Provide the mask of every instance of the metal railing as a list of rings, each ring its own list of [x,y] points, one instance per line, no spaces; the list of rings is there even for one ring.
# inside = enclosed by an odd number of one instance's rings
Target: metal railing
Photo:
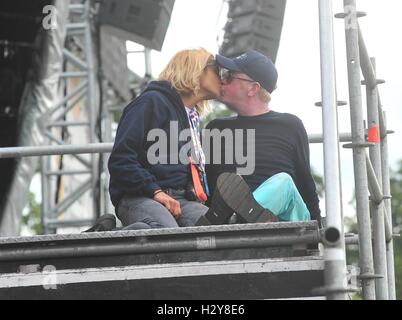
[[[79,145],[58,145],[60,146],[53,145],[38,147],[20,147],[0,148],[0,159],[11,158],[34,157],[57,155],[73,155],[88,154],[107,153],[111,153],[113,147],[113,143],[93,143],[95,144]],[[323,134],[309,134],[309,143],[323,143]],[[342,133],[339,140],[341,142],[351,142],[351,133]]]

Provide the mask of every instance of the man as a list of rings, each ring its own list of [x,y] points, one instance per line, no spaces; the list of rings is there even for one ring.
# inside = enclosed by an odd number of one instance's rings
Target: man
[[[316,220],[321,221],[318,197],[310,169],[309,158],[309,145],[306,131],[300,119],[293,115],[272,111],[269,106],[272,92],[276,89],[278,74],[273,62],[267,57],[257,51],[250,51],[232,60],[218,54],[217,61],[221,70],[222,86],[220,100],[239,115],[231,118],[214,120],[207,126],[207,130],[231,131],[236,138],[235,130],[255,130],[255,141],[244,139],[242,144],[255,143],[255,168],[254,173],[242,177],[234,174],[240,166],[236,164],[232,165],[224,158],[228,147],[235,151],[236,140],[232,145],[222,144],[221,153],[222,163],[213,163],[214,157],[211,150],[210,156],[211,164],[207,166],[207,173],[211,191],[220,196],[215,195],[211,205],[216,214],[212,216],[211,211],[204,217],[212,224],[214,219],[221,223],[224,222],[217,217],[224,211],[225,204],[231,209],[249,222],[263,222],[262,208],[266,210],[265,221],[276,221],[269,217],[270,212],[281,221],[301,221]],[[257,212],[256,218],[250,218],[248,214]],[[198,224],[209,224],[205,221]],[[242,150],[249,150],[246,146]]]

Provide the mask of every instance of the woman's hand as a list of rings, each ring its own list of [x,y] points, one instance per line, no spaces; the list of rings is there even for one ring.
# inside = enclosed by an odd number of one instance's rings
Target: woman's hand
[[[174,199],[168,195],[164,192],[158,190],[155,194],[153,199],[159,203],[166,207],[176,220],[180,218],[182,214],[181,209],[180,202]]]

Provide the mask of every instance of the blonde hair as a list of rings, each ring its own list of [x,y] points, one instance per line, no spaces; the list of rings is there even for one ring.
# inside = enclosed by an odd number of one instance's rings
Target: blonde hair
[[[168,81],[177,92],[183,95],[198,94],[201,88],[200,84],[202,75],[208,62],[215,58],[212,54],[203,48],[196,49],[183,50],[177,53],[170,61],[166,67],[161,73],[158,80],[163,81]],[[200,102],[196,107],[197,111],[201,114],[207,109],[209,105],[208,101],[205,100]]]
[[[265,89],[261,87],[260,91],[258,92],[258,96],[261,102],[269,104],[272,98],[271,97],[270,93]]]

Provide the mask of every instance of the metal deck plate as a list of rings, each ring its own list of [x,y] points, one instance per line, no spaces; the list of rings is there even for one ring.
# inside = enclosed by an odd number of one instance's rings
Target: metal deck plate
[[[29,238],[8,238],[0,239],[0,298],[5,299],[85,299],[89,298],[110,299],[268,299],[312,296],[312,289],[322,286],[324,263],[321,257],[313,255],[307,248],[307,244],[317,244],[319,236],[317,225],[313,222],[306,223],[287,223],[221,226],[86,234],[41,236]]]

